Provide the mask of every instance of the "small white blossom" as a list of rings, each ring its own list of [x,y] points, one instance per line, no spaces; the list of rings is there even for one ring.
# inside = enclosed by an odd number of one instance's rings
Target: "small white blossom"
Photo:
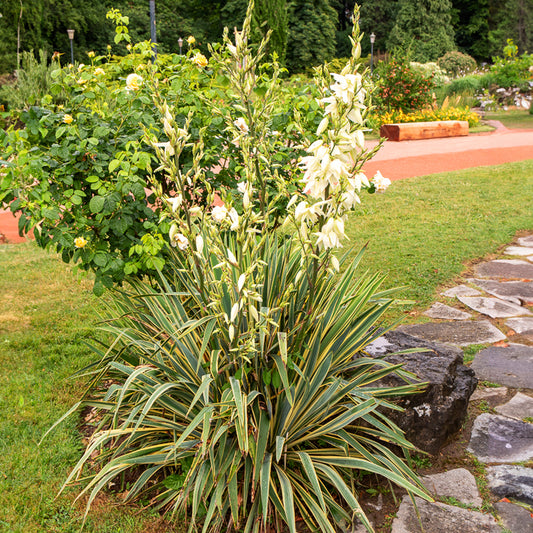
[[[376,192],[383,192],[389,187],[391,183],[390,179],[383,177],[380,171],[377,171],[375,175],[372,179],[372,183],[374,186],[376,190]]]
[[[172,246],[177,247],[181,250],[186,250],[189,245],[189,241],[182,233],[178,232],[178,228],[176,224],[172,224],[169,234],[170,241]]]
[[[167,202],[170,204],[173,213],[180,207],[183,201],[183,198],[181,194],[177,194],[177,195],[171,198],[167,198]]]
[[[239,117],[233,122],[236,127],[243,133],[246,134],[249,132],[249,128],[244,118],[243,117]]]
[[[197,252],[201,253],[203,250],[204,243],[203,238],[199,235],[198,235],[195,240],[196,244],[196,248]]]
[[[214,220],[219,223],[225,220],[228,215],[228,211],[226,207],[224,205],[220,206],[217,206],[213,207],[211,214]]]
[[[328,249],[342,247],[341,242],[346,236],[344,232],[344,222],[342,218],[330,218],[322,228],[320,232],[316,233],[317,239],[317,244],[321,250]]]
[[[232,231],[236,231],[238,229],[239,225],[239,217],[238,213],[235,208],[231,208],[231,209],[228,213],[228,215],[231,221],[231,225],[230,228]]]

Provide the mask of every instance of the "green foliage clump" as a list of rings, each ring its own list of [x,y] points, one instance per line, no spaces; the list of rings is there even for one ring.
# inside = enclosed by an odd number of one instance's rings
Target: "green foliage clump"
[[[521,91],[526,92],[530,90],[529,82],[533,76],[530,70],[533,66],[533,54],[524,53],[518,56],[518,48],[514,43],[512,39],[508,39],[507,45],[504,49],[504,57],[496,57],[492,59],[494,63],[491,67],[490,72],[494,78],[494,82],[501,88],[519,87]]]
[[[50,102],[50,95],[51,87],[54,83],[52,73],[60,67],[57,56],[52,58],[49,63],[48,54],[43,50],[39,50],[39,59],[35,58],[33,51],[22,53],[22,68],[17,70],[15,80],[0,87],[0,104],[3,104],[8,110],[21,111],[32,105],[40,105],[44,100]],[[53,98],[54,103],[62,103],[65,95],[59,94],[55,94]]]
[[[466,76],[457,78],[451,81],[446,87],[446,95],[466,95],[471,96],[476,94],[485,89],[487,89],[494,83],[493,76],[489,73],[482,74],[473,74]]]
[[[420,109],[430,104],[432,100],[432,90],[434,87],[433,75],[425,76],[417,69],[412,67],[408,61],[404,58],[395,57],[390,62],[381,62],[378,66],[376,73],[378,79],[375,97],[378,107],[383,110],[400,110],[405,112]]]
[[[454,77],[463,76],[475,70],[476,66],[476,61],[469,55],[456,51],[451,51],[439,58],[437,62],[440,68],[447,72],[450,76]]]
[[[410,61],[410,66],[417,71],[427,78],[432,77],[435,87],[440,87],[449,82],[449,78],[446,74],[444,70],[440,68],[438,64],[434,62],[421,63]]]

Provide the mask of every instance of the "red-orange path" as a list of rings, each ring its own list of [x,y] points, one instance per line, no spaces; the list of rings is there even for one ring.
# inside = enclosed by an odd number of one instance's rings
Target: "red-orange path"
[[[533,130],[510,130],[497,123],[495,131],[481,134],[472,134],[466,137],[458,137],[397,142],[387,141],[371,161],[366,163],[363,170],[370,179],[378,170],[386,177],[393,181],[413,177],[482,166],[492,166],[510,162],[533,159]],[[18,220],[8,211],[0,209],[0,243],[22,243],[26,238],[18,236]],[[369,141],[368,147],[376,146],[377,141]]]

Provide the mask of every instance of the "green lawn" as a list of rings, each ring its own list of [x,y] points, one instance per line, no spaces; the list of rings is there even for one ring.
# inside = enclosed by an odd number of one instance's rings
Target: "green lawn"
[[[391,286],[407,286],[401,295],[416,302],[418,309],[430,305],[439,286],[449,285],[464,269],[465,263],[493,252],[512,240],[518,230],[533,230],[533,159],[494,167],[483,167],[408,179],[394,182],[385,194],[363,195],[360,208],[349,220],[347,231],[353,245],[357,248],[369,242],[364,266],[372,270],[381,270],[388,273],[387,284]]]
[[[513,110],[493,112],[485,114],[484,120],[499,120],[505,127],[512,129],[533,129],[533,115],[529,113],[529,110],[524,110]]]
[[[46,254],[31,244],[0,246],[0,378],[2,386],[0,400],[0,532],[73,532],[79,530],[82,505],[71,508],[74,489],[55,500],[58,489],[83,449],[76,418],[62,425],[38,446],[42,434],[75,402],[83,382],[68,379],[69,375],[86,364],[93,357],[84,343],[94,335],[100,301],[91,294],[91,283],[77,278],[55,255]],[[364,195],[359,211],[351,217],[347,226],[352,245],[357,248],[369,242],[363,267],[388,271],[387,286],[408,286],[401,296],[415,301],[419,310],[430,304],[440,286],[449,285],[463,271],[465,263],[495,252],[512,240],[518,230],[533,230],[533,164],[532,160],[502,166],[435,175],[395,182],[384,195]],[[163,532],[171,530],[149,511],[115,508],[113,495],[98,500],[89,517],[86,532]],[[404,307],[395,313],[400,316],[412,309]]]

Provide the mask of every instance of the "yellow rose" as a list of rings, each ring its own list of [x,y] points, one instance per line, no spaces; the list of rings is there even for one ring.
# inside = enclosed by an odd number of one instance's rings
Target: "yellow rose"
[[[72,123],[74,119],[73,118],[70,114],[65,114],[63,118],[63,122],[67,124],[71,124]]]
[[[202,68],[207,66],[208,65],[208,61],[206,57],[202,54],[200,53],[196,53],[194,57],[192,58],[192,62],[196,64],[197,66]]]
[[[187,42],[189,45],[193,45],[196,41],[195,37],[191,35],[187,38]]]
[[[126,86],[127,90],[132,90],[136,91],[140,89],[141,85],[142,85],[143,79],[140,75],[133,73],[126,78]]]
[[[94,51],[91,51],[87,52],[87,54],[89,58],[93,58],[95,57],[95,53]]]
[[[100,67],[95,69],[94,74],[98,76],[99,75],[105,75],[105,71],[101,68]]]
[[[75,247],[80,249],[85,247],[87,245],[88,241],[83,237],[77,237],[74,239],[74,243]]]

